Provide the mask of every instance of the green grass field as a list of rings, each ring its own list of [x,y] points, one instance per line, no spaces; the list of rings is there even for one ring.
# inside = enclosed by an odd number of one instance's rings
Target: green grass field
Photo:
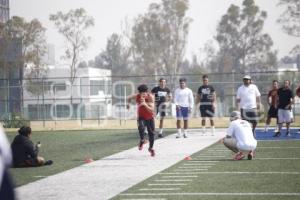
[[[258,200],[300,199],[300,140],[295,141],[259,141],[256,156],[253,160],[232,161],[232,153],[220,144],[215,144],[191,156],[192,160],[184,160],[122,193],[113,199],[158,199],[162,200],[167,199],[181,199],[194,200],[198,199],[211,200],[253,199]]]
[[[16,186],[24,185],[24,184],[35,181],[40,179],[78,166],[84,164],[85,158],[91,158],[96,160],[133,147],[137,145],[138,141],[138,134],[136,130],[98,130],[96,131],[63,131],[41,132],[33,132],[32,139],[34,142],[41,141],[42,145],[39,155],[47,159],[51,159],[54,161],[54,165],[32,168],[13,168],[11,170]],[[9,140],[12,141],[16,133],[8,133]],[[173,130],[166,130],[166,135],[175,131]]]

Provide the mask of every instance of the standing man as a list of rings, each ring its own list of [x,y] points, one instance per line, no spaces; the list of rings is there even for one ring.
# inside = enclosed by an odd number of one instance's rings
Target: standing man
[[[291,107],[293,103],[293,100],[294,96],[292,91],[290,88],[290,82],[289,80],[285,80],[284,82],[284,86],[283,87],[278,89],[278,132],[275,133],[274,137],[278,137],[281,135],[281,131],[283,123],[286,123],[286,136],[290,136],[290,123],[292,122],[291,111]]]
[[[170,89],[167,87],[166,86],[166,79],[162,78],[160,78],[159,82],[159,86],[153,88],[151,91],[155,96],[156,114],[160,113],[159,114],[160,118],[159,131],[158,137],[161,138],[163,137],[163,124],[164,118],[166,115],[166,105],[171,99]]]
[[[215,109],[216,95],[215,90],[212,86],[208,84],[209,82],[208,76],[207,75],[203,75],[202,80],[203,78],[203,85],[199,87],[197,95],[196,103],[197,105],[200,101],[200,112],[202,120],[202,130],[204,134],[205,132],[205,128],[206,120],[207,116],[210,120],[211,130],[212,135],[214,135],[215,131],[214,123],[213,116],[214,118]]]
[[[278,82],[277,80],[273,80],[273,84],[272,88],[268,93],[268,103],[270,107],[269,108],[268,115],[266,121],[265,128],[265,132],[267,132],[271,121],[271,118],[276,118],[276,124],[278,124],[277,113],[277,106],[278,92],[277,94],[278,88]],[[277,132],[276,130],[275,132]],[[277,127],[276,128],[277,130]]]
[[[252,131],[255,138],[255,129],[257,125],[258,119],[258,111],[260,108],[261,101],[260,98],[261,95],[256,85],[252,84],[251,83],[251,78],[248,74],[243,77],[243,85],[240,86],[237,91],[236,102],[237,100],[237,108],[239,108],[241,112],[241,118],[245,120],[246,120],[252,124]]]
[[[193,108],[194,103],[194,99],[192,90],[186,87],[186,80],[185,78],[181,78],[179,81],[180,87],[175,90],[174,97],[174,102],[176,106],[177,127],[178,132],[176,138],[180,138],[181,136],[181,120],[183,120],[184,124],[183,137],[186,138],[187,138],[187,134],[188,122],[189,116]]]
[[[223,140],[224,145],[229,149],[236,153],[234,160],[240,160],[244,158],[245,157],[244,152],[248,152],[248,160],[252,160],[254,155],[254,149],[255,151],[257,145],[257,141],[254,137],[251,128],[250,123],[245,120],[239,119],[241,118],[240,113],[239,111],[233,111],[230,116],[230,120],[231,122],[229,128],[228,128],[226,137]]]
[[[149,92],[148,93],[148,89],[147,85],[143,84],[139,86],[138,87],[138,94],[136,94],[128,98],[127,110],[128,109],[130,108],[130,104],[132,99],[135,99],[137,106],[137,116],[138,128],[140,139],[139,146],[138,144],[138,149],[141,150],[143,149],[143,145],[146,143],[145,136],[145,129],[147,129],[148,133],[149,141],[149,145],[148,152],[149,150],[151,156],[153,157],[155,156],[155,152],[153,148],[154,142],[154,134],[155,129],[154,116],[154,99],[153,95]]]

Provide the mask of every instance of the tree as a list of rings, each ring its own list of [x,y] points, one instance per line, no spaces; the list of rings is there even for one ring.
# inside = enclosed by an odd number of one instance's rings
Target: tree
[[[99,55],[95,57],[94,62],[95,67],[110,69],[112,70],[112,74],[116,76],[120,75],[124,75],[126,73],[128,74],[130,69],[129,68],[130,62],[131,64],[130,57],[130,48],[125,45],[124,43],[124,39],[121,35],[114,33],[107,39],[106,49],[99,54]]]
[[[58,32],[62,34],[65,39],[66,43],[65,55],[61,57],[70,62],[70,77],[71,87],[73,84],[76,76],[77,66],[80,61],[80,57],[82,52],[87,49],[90,39],[85,33],[88,28],[94,25],[94,19],[86,14],[86,11],[82,8],[71,10],[65,14],[61,12],[57,12],[56,14],[50,14],[50,20],[54,22],[55,26],[58,30]]]
[[[282,30],[289,35],[296,37],[300,37],[300,1],[298,0],[280,0],[279,6],[285,7],[285,11],[282,13],[277,21],[282,26]],[[298,43],[292,50],[291,52],[295,54],[300,54],[300,46]]]
[[[271,50],[273,42],[270,36],[266,33],[262,33],[265,19],[267,18],[267,13],[264,11],[260,11],[259,7],[255,5],[254,0],[244,0],[242,9],[234,4],[230,6],[226,14],[222,16],[220,23],[218,25],[216,39],[219,45],[219,56],[221,62],[225,63],[229,61],[237,72],[245,72],[268,69],[276,67],[277,59],[277,52]]]
[[[28,64],[32,67],[29,69],[28,78],[29,80],[25,88],[34,95],[40,95],[41,89],[37,86],[36,82],[36,78],[40,78],[40,75],[46,71],[45,66],[42,61],[42,57],[46,54],[46,48],[45,29],[40,22],[36,18],[28,22],[22,17],[14,16],[4,24],[0,24],[0,36],[1,40],[0,51],[0,64],[3,74],[4,78],[9,79],[11,78],[10,74],[19,74],[17,81],[15,77],[9,84],[15,84],[16,80],[21,86],[23,81],[23,73],[24,69]],[[14,97],[19,100],[22,94],[21,89],[16,89],[12,88]],[[20,105],[22,102],[20,101]]]
[[[134,60],[139,69],[142,69],[143,73],[152,74],[168,74],[173,76],[180,72],[180,66],[183,61],[187,39],[188,32],[191,19],[185,16],[188,9],[188,0],[162,0],[161,4],[153,3],[150,5],[147,13],[138,17],[135,21],[132,31],[132,35],[131,39],[133,55]]]

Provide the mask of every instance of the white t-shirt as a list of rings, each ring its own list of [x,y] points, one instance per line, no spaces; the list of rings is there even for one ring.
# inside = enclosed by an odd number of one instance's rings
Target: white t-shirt
[[[192,109],[194,104],[194,98],[192,90],[186,87],[184,89],[178,88],[175,90],[174,97],[174,101],[175,105],[178,105],[182,107],[187,107]]]
[[[236,139],[237,143],[237,148],[240,150],[248,151],[253,150],[256,148],[257,144],[257,140],[254,138],[251,126],[247,121],[239,119],[238,119],[231,122],[229,127],[227,131],[227,135],[232,137]]]
[[[12,156],[11,151],[10,144],[5,134],[1,124],[0,125],[0,187],[1,187],[3,175],[4,170],[10,166],[12,161]]]
[[[261,96],[261,95],[256,85],[252,84],[251,84],[248,86],[242,85],[238,88],[237,93],[236,99],[240,99],[240,108],[244,109],[248,109],[257,108],[256,96],[257,97]]]

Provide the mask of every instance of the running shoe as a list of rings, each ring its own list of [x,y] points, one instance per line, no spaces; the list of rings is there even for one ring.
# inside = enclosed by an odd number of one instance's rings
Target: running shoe
[[[254,156],[253,150],[252,152],[251,150],[248,154],[247,158],[249,159],[247,160],[252,160]]]
[[[138,146],[138,149],[141,151],[143,149],[143,145],[147,143],[147,141],[145,140],[141,140]]]
[[[276,132],[274,136],[273,134],[273,137],[280,137],[281,133],[280,132]]]
[[[152,149],[148,149],[148,150],[150,153],[151,157],[154,157],[155,155],[155,151]]]
[[[234,160],[241,160],[246,156],[241,152],[240,152],[236,154],[234,158]]]

